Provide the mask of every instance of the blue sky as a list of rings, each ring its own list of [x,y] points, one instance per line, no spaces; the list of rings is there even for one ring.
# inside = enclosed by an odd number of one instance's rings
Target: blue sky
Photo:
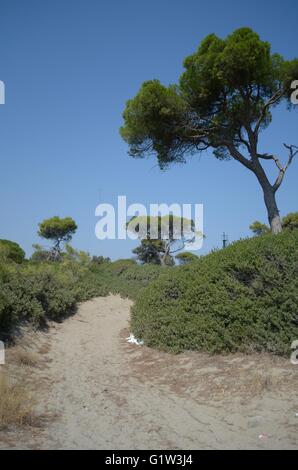
[[[166,84],[175,82],[181,73],[183,58],[193,52],[204,37],[211,32],[223,37],[239,27],[250,26],[272,44],[272,50],[289,58],[298,57],[297,38],[298,4],[296,0],[254,1],[149,0],[104,1],[94,0],[0,0],[0,79],[6,84],[6,104],[0,106],[0,237],[17,241],[30,255],[32,243],[41,242],[36,234],[39,221],[53,215],[72,216],[80,227],[72,242],[75,247],[114,258],[131,256],[132,241],[98,241],[95,236],[95,207],[101,202],[115,203],[118,195],[126,195],[128,203],[139,202],[146,205],[157,202],[204,203],[205,239],[203,253],[220,244],[223,230],[232,240],[249,235],[248,225],[255,219],[266,221],[266,213],[260,189],[254,176],[236,162],[220,162],[208,154],[191,158],[187,164],[175,166],[166,172],[160,172],[154,160],[133,160],[127,154],[127,147],[118,134],[126,99],[133,97],[144,80],[157,78]],[[284,156],[282,142],[298,144],[297,125],[297,110],[290,113],[283,109],[275,112],[274,121],[262,137],[262,149]],[[297,209],[297,180],[298,160],[292,166],[278,194],[278,202],[282,215]]]

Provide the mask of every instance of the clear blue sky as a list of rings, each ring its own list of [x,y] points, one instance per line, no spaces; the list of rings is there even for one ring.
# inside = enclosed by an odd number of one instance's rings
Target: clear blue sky
[[[120,137],[118,129],[122,122],[122,113],[127,99],[133,97],[144,80],[157,78],[166,84],[177,81],[182,69],[183,58],[194,51],[205,36],[212,32],[224,37],[238,27],[249,26],[256,30],[262,38],[271,42],[273,51],[281,53],[287,58],[298,57],[297,36],[298,0],[252,0],[248,2],[213,0],[208,2],[199,0],[109,0],[0,0],[0,79],[6,83],[6,104],[0,107],[0,237],[17,241],[30,255],[32,243],[40,242],[36,233],[39,221],[52,215],[71,216],[77,221],[79,228],[73,240],[73,246],[114,258],[131,256],[132,241],[98,241],[94,234],[96,205],[101,202],[114,202],[118,194],[127,196],[129,203],[174,202],[204,203],[205,234],[204,252],[220,244],[221,233],[226,230],[231,240],[249,235],[248,225],[256,218],[266,222],[266,214],[260,189],[253,175],[236,162],[220,162],[208,154],[192,158],[187,165],[173,167],[166,172],[160,172],[154,160],[133,160],[127,154],[127,147]],[[262,137],[262,144],[265,151],[283,154],[282,142],[298,144],[297,111],[289,113],[283,110],[275,113],[274,122]],[[297,180],[298,160],[290,170],[278,195],[278,201],[282,214],[297,210]]]

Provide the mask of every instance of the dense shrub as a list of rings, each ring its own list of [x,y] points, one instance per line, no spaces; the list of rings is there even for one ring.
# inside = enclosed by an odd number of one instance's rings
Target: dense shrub
[[[4,259],[15,262],[16,263],[22,263],[25,259],[25,253],[21,247],[15,242],[8,240],[0,240],[0,250],[2,255]]]
[[[292,230],[294,229],[298,229],[298,212],[293,212],[295,213],[290,213],[283,217],[282,222],[283,228]]]
[[[137,266],[137,264],[135,260],[131,259],[120,259],[116,261],[115,261],[109,265],[109,271],[112,273],[117,275],[122,273],[131,267]]]
[[[60,320],[74,311],[77,302],[101,295],[107,295],[109,291],[99,276],[95,275],[84,262],[73,261],[68,258],[60,262],[52,262],[28,263],[27,266],[0,264],[0,337],[5,337],[12,334],[16,326],[24,322],[30,321],[38,325],[44,323],[47,319]]]
[[[52,266],[46,265],[37,267],[27,266],[24,269],[17,266],[13,267],[9,267],[6,271],[2,271],[2,275],[0,278],[0,336],[10,334],[16,325],[25,321],[30,321],[40,325],[48,318],[57,320],[74,310],[77,299],[74,283],[69,275],[57,272]]]
[[[131,326],[136,337],[144,340],[147,345],[174,351],[191,350],[202,350],[212,352],[247,351],[268,351],[279,354],[289,354],[291,342],[298,338],[298,230],[284,232],[278,235],[267,235],[237,242],[227,248],[200,258],[197,262],[168,270],[141,292],[133,308]]]
[[[99,266],[93,265],[91,267],[94,281],[100,282],[104,285],[106,290],[111,293],[119,294],[124,297],[128,297],[134,300],[142,288],[148,285],[150,281],[157,278],[162,270],[162,267],[151,265],[143,265],[145,266],[138,265],[134,260],[119,260],[114,262],[101,264]]]
[[[180,265],[184,265],[189,263],[198,261],[198,256],[190,252],[186,251],[184,252],[182,252],[176,255],[176,259]]]
[[[87,253],[68,248],[59,261],[32,261],[21,264],[0,260],[0,338],[10,335],[20,323],[29,321],[39,325],[49,319],[60,320],[75,309],[77,302],[100,296],[116,293],[136,300],[132,313],[131,325],[134,334],[149,346],[170,350],[177,352],[188,349],[214,352],[245,351],[267,351],[279,354],[288,354],[292,341],[298,338],[298,230],[287,230],[276,236],[269,234],[237,242],[222,250],[215,251],[206,256],[198,258],[182,267],[163,267],[152,265],[139,265],[132,260],[119,260],[115,262],[93,260]]]
[[[96,265],[99,265],[105,263],[110,263],[111,261],[109,257],[97,256],[93,256],[91,262]]]
[[[169,268],[162,268],[158,266],[154,265],[134,265],[136,266],[131,266],[124,270],[117,276],[114,275],[114,272],[110,280],[110,291],[114,293],[118,293],[124,297],[128,297],[134,299],[138,296],[142,289],[146,287],[151,281],[156,279],[160,274],[163,269],[167,270]]]
[[[92,298],[96,297],[105,296],[109,294],[110,290],[107,283],[105,278],[100,273],[96,273],[88,270],[88,271],[81,275],[75,289],[77,299],[80,301],[85,301]]]
[[[51,259],[51,251],[49,250],[44,249],[43,247],[38,244],[33,244],[34,251],[31,256],[30,261],[34,263],[38,263],[50,261]]]
[[[125,297],[135,298],[140,289],[148,285],[150,281],[158,276],[160,268],[152,266],[141,267],[132,260],[120,260],[112,263],[107,260],[94,261],[87,253],[67,247],[60,261],[49,261],[38,257],[33,259],[25,265],[19,265],[11,263],[0,262],[0,338],[11,335],[19,324],[30,321],[38,325],[43,324],[48,318],[58,321],[74,311],[77,302],[84,301],[94,297],[107,295],[111,293],[118,293]]]

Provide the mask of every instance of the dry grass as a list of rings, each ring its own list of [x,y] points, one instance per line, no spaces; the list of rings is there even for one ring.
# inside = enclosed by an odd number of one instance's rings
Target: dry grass
[[[34,412],[35,401],[33,399],[33,394],[29,390],[33,389],[31,383],[33,375],[33,368],[37,367],[40,363],[40,355],[30,348],[35,348],[35,344],[30,338],[26,340],[22,337],[20,341],[15,345],[7,348],[6,355],[6,365],[0,368],[0,430],[6,430],[12,428],[20,428],[28,425],[35,426],[38,420]]]
[[[251,386],[253,390],[254,390],[256,394],[260,393],[264,391],[271,391],[273,390],[279,385],[280,379],[271,375],[267,373],[266,375],[262,375],[259,373],[255,373],[251,380]]]
[[[43,345],[39,347],[38,352],[39,354],[44,355],[48,354],[50,352],[51,348],[49,343],[47,343],[43,344]]]
[[[143,347],[130,353],[134,355],[132,363],[133,374],[139,381],[166,385],[175,393],[184,397],[188,396],[195,400],[211,403],[224,401],[233,403],[237,400],[242,403],[271,394],[278,396],[282,393],[287,393],[297,389],[298,383],[297,372],[288,359],[266,354],[255,354],[247,355],[243,354],[217,355],[211,356],[207,354],[192,352],[187,352],[177,356]],[[124,331],[123,337],[128,332]]]
[[[34,367],[38,364],[39,360],[38,354],[34,352],[28,350],[21,347],[16,347],[11,351],[10,356],[11,358],[16,365],[23,365],[27,366]]]
[[[19,383],[12,383],[7,377],[4,372],[0,372],[0,429],[2,430],[12,426],[22,426],[28,424],[32,424],[34,416],[33,411],[33,406],[34,404],[32,398],[28,393],[24,386]]]

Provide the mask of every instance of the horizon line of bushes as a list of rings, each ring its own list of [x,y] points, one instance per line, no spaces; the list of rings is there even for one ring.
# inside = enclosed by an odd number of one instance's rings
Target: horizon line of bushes
[[[133,333],[147,345],[176,352],[189,349],[213,352],[248,351],[267,351],[278,354],[285,354],[290,345],[290,340],[298,339],[298,316],[296,312],[298,300],[298,217],[295,213],[288,216],[286,229],[280,235],[273,235],[265,230],[254,232],[257,236],[235,242],[223,250],[215,250],[207,255],[198,257],[188,252],[180,254],[181,266],[164,267],[154,264],[137,264],[135,260],[127,259],[114,261],[100,256],[91,257],[88,253],[76,250],[66,243],[64,251],[55,247],[55,256],[38,246],[30,259],[25,261],[25,252],[14,242],[0,239],[0,339],[11,339],[20,326],[29,322],[37,326],[44,326],[48,320],[62,321],[66,316],[75,312],[78,302],[115,292],[136,301],[132,311],[131,329]]]

